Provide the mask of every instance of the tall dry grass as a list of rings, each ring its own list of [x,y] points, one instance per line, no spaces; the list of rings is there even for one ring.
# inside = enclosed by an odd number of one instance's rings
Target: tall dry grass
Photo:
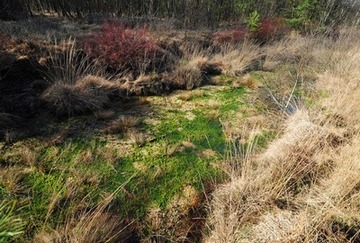
[[[360,191],[359,187],[360,183],[360,107],[358,103],[360,95],[360,44],[356,41],[359,30],[355,29],[343,30],[338,41],[328,41],[314,45],[311,52],[299,53],[300,58],[311,53],[311,62],[307,63],[326,70],[316,80],[315,88],[319,95],[318,105],[299,109],[284,121],[282,135],[268,146],[265,151],[258,155],[238,156],[237,160],[240,165],[237,173],[233,173],[230,182],[221,186],[213,193],[209,210],[208,227],[209,231],[205,242],[358,242],[360,238]]]
[[[243,74],[243,73],[257,68],[256,66],[261,64],[259,62],[262,56],[260,52],[260,48],[256,45],[250,42],[246,41],[236,46],[231,45],[222,47],[221,52],[212,57],[212,61],[216,63],[220,63],[222,67],[224,74],[229,75],[235,76]]]
[[[58,40],[56,39],[52,40],[48,40],[54,44],[47,54],[48,56],[46,77],[49,83],[64,83],[72,85],[76,83],[76,81],[88,75],[95,75],[100,76],[104,74],[104,70],[98,65],[91,60],[90,57],[80,50],[78,46],[77,42],[75,38],[69,37],[68,39]]]
[[[75,115],[98,111],[104,108],[108,104],[111,99],[120,98],[122,92],[118,83],[109,81],[107,75],[104,74],[104,68],[98,65],[90,59],[91,58],[79,49],[75,39],[70,38],[59,42],[55,41],[53,49],[49,51],[48,56],[46,77],[49,84],[48,88],[43,92],[42,97],[48,104],[49,108],[59,117],[69,117]]]
[[[184,55],[179,61],[179,65],[175,69],[171,75],[171,80],[172,78],[175,88],[184,88],[189,90],[200,86],[204,83],[205,79],[204,74],[205,76],[204,67],[209,64],[209,54],[207,50],[202,50],[199,48],[195,48],[192,51],[191,48],[184,48]]]

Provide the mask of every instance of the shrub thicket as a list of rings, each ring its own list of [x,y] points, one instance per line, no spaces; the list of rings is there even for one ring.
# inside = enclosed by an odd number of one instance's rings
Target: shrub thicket
[[[261,43],[268,42],[266,41],[272,40],[279,39],[285,35],[288,29],[283,18],[278,17],[276,18],[264,18],[259,21],[259,25],[257,29],[253,31],[253,35],[255,39],[256,40]]]
[[[140,70],[144,71],[148,70],[153,62],[152,60],[157,54],[158,45],[155,39],[151,37],[150,32],[144,28],[136,29],[128,28],[122,23],[112,23],[108,22],[103,25],[101,31],[93,35],[86,40],[84,44],[84,48],[88,55],[93,58],[98,60],[101,63],[109,66],[111,70],[117,71],[134,70]]]

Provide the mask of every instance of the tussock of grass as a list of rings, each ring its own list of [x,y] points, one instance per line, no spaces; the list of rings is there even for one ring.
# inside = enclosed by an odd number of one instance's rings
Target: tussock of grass
[[[204,78],[203,75],[202,66],[206,65],[209,60],[205,52],[197,49],[193,50],[188,49],[184,51],[185,53],[184,57],[180,60],[179,65],[174,71],[171,75],[174,85],[181,89],[181,88],[192,89],[195,87],[199,87],[202,83]]]
[[[59,226],[55,229],[49,232],[43,231],[37,234],[34,238],[36,242],[46,243],[53,242],[75,242],[84,243],[89,242],[93,243],[100,242],[125,242],[132,237],[132,223],[126,222],[125,220],[121,220],[118,216],[108,213],[106,209],[115,196],[113,194],[101,200],[99,204],[92,209],[78,212],[75,211],[66,216],[65,224]]]
[[[97,96],[101,96],[110,98],[113,97],[119,97],[120,95],[119,91],[119,87],[116,83],[108,81],[108,80],[100,76],[88,75],[81,79],[76,81],[76,86],[80,91],[86,93],[84,92],[90,93]]]
[[[233,83],[233,86],[236,87],[246,87],[251,89],[255,89],[259,87],[260,85],[259,81],[258,81],[251,76],[250,74],[246,74],[240,79],[239,79]]]
[[[47,89],[45,91],[42,97],[50,106],[56,115],[60,117],[77,115],[80,114],[85,114],[91,112],[96,112],[106,107],[109,103],[110,99],[119,98],[120,96],[120,90],[117,85],[101,77],[95,76],[85,76],[85,77],[77,81],[74,85],[61,82],[56,82]]]
[[[97,111],[103,108],[107,100],[107,97],[97,96],[87,92],[82,92],[78,87],[71,85],[60,83],[56,83],[46,90],[43,95],[43,99],[50,105],[50,107],[58,117],[70,116],[92,112]]]
[[[263,66],[264,70],[269,71],[273,71],[280,67],[284,63],[288,63],[297,64],[302,61],[310,61],[312,55],[311,51],[316,45],[318,40],[315,38],[301,36],[296,34],[297,35],[291,36],[291,35],[273,44],[266,47],[265,52],[266,58]]]
[[[223,71],[223,73],[227,75],[238,76],[246,72],[259,68],[254,66],[261,57],[261,54],[259,50],[258,46],[254,45],[250,43],[245,42],[238,47],[228,46],[223,48],[219,54],[217,54],[211,59],[213,62],[221,64]]]
[[[105,107],[112,99],[121,97],[121,92],[118,85],[105,79],[101,75],[102,69],[89,60],[89,57],[80,52],[77,48],[75,39],[69,39],[58,44],[55,40],[55,46],[49,53],[48,72],[46,73],[47,79],[50,85],[44,92],[42,96],[45,101],[50,105],[50,107],[58,117],[71,116],[80,114],[84,114],[97,111]]]
[[[124,91],[129,95],[136,95],[138,96],[143,95],[156,94],[160,94],[164,92],[168,92],[168,91],[165,86],[165,89],[162,84],[162,80],[160,78],[157,74],[149,75],[144,74],[140,74],[135,80],[128,80],[121,86]]]
[[[181,66],[177,68],[174,74],[174,83],[176,87],[181,88],[179,89],[184,88],[188,90],[198,87],[202,84],[203,80],[203,76],[201,71],[197,66],[193,66],[187,65],[185,66]]]
[[[49,56],[46,64],[47,68],[46,77],[48,82],[51,83],[60,82],[74,85],[78,80],[83,78],[89,75],[95,75],[99,76],[103,73],[103,69],[92,62],[88,56],[81,52],[77,45],[76,39],[72,38],[68,38],[59,42],[55,39],[54,41],[54,45],[45,55]]]
[[[140,124],[140,120],[137,118],[135,117],[123,116],[111,122],[107,128],[106,127],[105,132],[110,133],[120,133],[126,131],[127,129],[135,127],[139,125]]]

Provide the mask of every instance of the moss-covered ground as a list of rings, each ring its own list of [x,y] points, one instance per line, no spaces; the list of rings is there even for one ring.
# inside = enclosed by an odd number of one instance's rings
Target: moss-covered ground
[[[206,86],[190,91],[180,91],[165,97],[154,96],[143,98],[147,101],[142,103],[150,109],[136,115],[141,122],[134,127],[110,134],[105,133],[104,129],[96,128],[90,133],[76,131],[76,136],[69,136],[57,143],[48,143],[49,138],[39,137],[24,139],[12,144],[1,144],[0,161],[3,166],[0,171],[3,178],[0,188],[0,197],[16,202],[21,210],[15,211],[26,224],[27,237],[31,238],[36,232],[49,228],[55,228],[67,219],[73,212],[94,207],[108,195],[115,192],[115,196],[108,208],[121,217],[143,222],[151,207],[164,208],[176,197],[181,197],[185,187],[194,188],[199,195],[206,193],[211,186],[224,180],[227,176],[221,168],[221,163],[225,159],[229,138],[224,124],[229,123],[240,122],[247,117],[263,111],[261,106],[249,103],[249,97],[253,91],[243,87],[234,87],[230,85]],[[73,118],[56,125],[62,127],[75,126],[74,130],[81,130],[83,126],[76,129],[76,124],[93,124],[94,116]],[[274,137],[274,131],[264,131],[256,136],[259,145],[263,146]],[[133,116],[136,109],[124,110],[114,108],[116,116]]]

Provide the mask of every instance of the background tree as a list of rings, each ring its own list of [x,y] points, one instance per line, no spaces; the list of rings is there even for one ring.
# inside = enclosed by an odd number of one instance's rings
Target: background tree
[[[300,28],[304,28],[308,23],[318,22],[325,25],[356,16],[354,9],[358,9],[360,5],[359,1],[351,0],[344,1],[340,0],[266,0],[262,1],[248,0],[134,0],[130,1],[126,0],[2,0],[0,3],[0,18],[7,20],[14,18],[16,16],[27,16],[33,11],[44,13],[55,13],[70,18],[81,18],[94,13],[106,15],[107,14],[116,14],[123,17],[148,17],[171,18],[179,20],[184,28],[188,28],[209,27],[214,28],[227,21],[245,21],[250,14],[257,10],[261,18],[277,17],[280,16],[289,20],[289,23]]]

